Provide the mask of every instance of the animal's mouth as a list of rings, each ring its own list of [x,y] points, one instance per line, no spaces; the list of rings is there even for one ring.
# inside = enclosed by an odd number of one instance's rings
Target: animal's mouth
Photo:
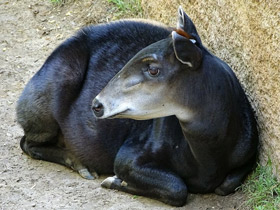
[[[134,111],[130,109],[126,109],[126,110],[115,114],[105,118],[110,119],[114,119],[119,118],[119,119],[121,118],[137,120],[149,120],[154,118],[155,117],[151,117],[146,115],[140,114],[138,112],[138,114]]]
[[[115,114],[111,115],[105,118],[109,119],[122,118],[127,118],[127,114],[130,110],[131,109],[126,109],[126,110],[119,112]]]

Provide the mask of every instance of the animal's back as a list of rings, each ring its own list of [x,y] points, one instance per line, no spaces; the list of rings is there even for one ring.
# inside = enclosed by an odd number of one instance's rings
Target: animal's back
[[[28,83],[19,100],[17,106],[17,117],[19,124],[23,127],[25,134],[25,141],[45,144],[50,141],[53,144],[57,144],[58,136],[63,137],[63,144],[84,164],[90,169],[103,173],[113,172],[113,161],[116,153],[124,140],[131,135],[135,135],[147,126],[148,122],[137,122],[129,120],[109,120],[97,121],[93,115],[91,109],[91,101],[120,69],[141,49],[159,40],[167,37],[171,33],[167,27],[159,26],[152,24],[134,21],[123,21],[102,25],[86,27],[60,45],[48,58],[41,68]]]

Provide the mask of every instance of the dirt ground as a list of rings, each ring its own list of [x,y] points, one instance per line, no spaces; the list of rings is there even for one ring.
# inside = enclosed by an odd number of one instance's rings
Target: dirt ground
[[[83,179],[76,173],[69,169],[59,165],[42,161],[34,160],[23,154],[19,146],[19,141],[23,133],[15,119],[15,108],[16,102],[24,86],[35,72],[40,68],[46,58],[56,46],[85,24],[106,22],[114,19],[114,9],[104,0],[86,1],[77,1],[68,3],[61,7],[54,7],[49,0],[30,1],[26,0],[1,0],[0,5],[0,92],[0,129],[0,209],[123,209],[206,209],[244,209],[244,201],[247,197],[241,192],[224,197],[211,194],[205,195],[190,195],[186,206],[179,208],[170,207],[160,202],[146,198],[101,188],[100,183],[105,177],[103,176],[96,180],[91,181]]]

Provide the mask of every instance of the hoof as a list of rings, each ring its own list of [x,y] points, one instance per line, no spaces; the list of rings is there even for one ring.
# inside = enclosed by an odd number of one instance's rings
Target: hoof
[[[93,180],[98,178],[99,177],[97,173],[95,172],[90,173],[88,170],[89,169],[84,168],[79,170],[78,169],[78,173],[84,178],[89,180]]]
[[[214,192],[216,192],[214,193],[221,196],[225,196],[235,192],[235,190],[229,189],[224,189],[221,187],[217,187],[219,188],[216,188]]]
[[[122,180],[117,177],[118,176],[112,176],[114,177],[109,177],[104,180],[101,184],[101,185],[103,188],[114,189],[116,185],[117,186],[121,186],[122,184]]]

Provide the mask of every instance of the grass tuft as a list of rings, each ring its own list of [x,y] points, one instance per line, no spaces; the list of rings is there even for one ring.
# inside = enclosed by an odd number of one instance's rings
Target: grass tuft
[[[116,8],[118,11],[117,16],[125,16],[127,14],[135,16],[142,16],[143,12],[143,10],[141,4],[141,0],[108,0],[108,2],[114,4]]]
[[[272,166],[271,161],[269,161],[266,166],[264,166],[258,165],[256,169],[253,174],[250,175],[246,181],[242,186],[242,191],[243,191],[247,194],[249,199],[246,203],[251,209],[258,210],[279,210],[280,208],[280,184],[274,176],[273,177]]]

